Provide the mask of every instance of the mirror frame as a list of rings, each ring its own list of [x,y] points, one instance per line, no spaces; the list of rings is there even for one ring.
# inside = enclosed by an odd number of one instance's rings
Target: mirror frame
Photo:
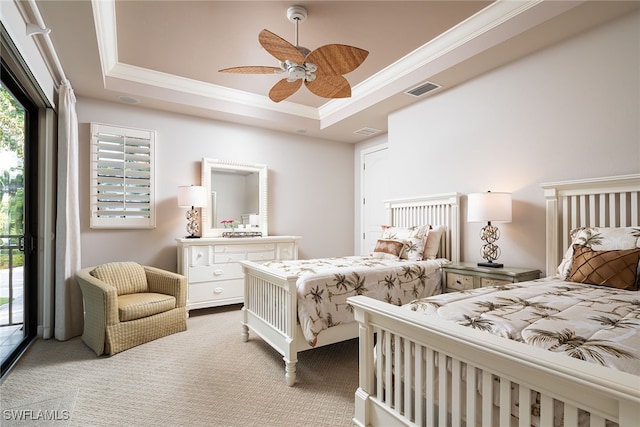
[[[259,174],[259,227],[251,231],[260,231],[263,236],[268,236],[268,219],[267,202],[268,198],[267,187],[267,166],[262,164],[242,163],[206,158],[202,158],[201,177],[201,185],[207,189],[207,194],[211,195],[212,191],[211,182],[211,173],[216,170],[225,171],[238,171],[255,172]],[[211,197],[207,197],[207,206],[203,207],[201,211],[202,227],[202,237],[220,237],[224,231],[230,231],[227,229],[209,226],[212,215]]]

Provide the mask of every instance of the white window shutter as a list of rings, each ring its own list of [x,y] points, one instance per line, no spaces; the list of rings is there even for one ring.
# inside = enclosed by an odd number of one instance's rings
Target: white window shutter
[[[154,181],[155,169],[154,165],[155,131],[127,128],[95,123],[91,123],[91,228],[155,228],[155,188]]]

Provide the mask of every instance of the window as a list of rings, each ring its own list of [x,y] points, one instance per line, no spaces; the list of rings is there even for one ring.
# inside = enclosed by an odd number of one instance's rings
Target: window
[[[125,128],[110,125],[91,123],[91,228],[155,228],[154,163],[155,132],[147,130]]]

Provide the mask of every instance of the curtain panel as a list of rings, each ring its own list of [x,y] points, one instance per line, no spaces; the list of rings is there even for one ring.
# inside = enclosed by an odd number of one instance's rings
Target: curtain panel
[[[66,340],[82,334],[83,330],[83,305],[81,291],[75,279],[75,272],[81,268],[81,257],[78,180],[78,124],[76,112],[76,98],[68,80],[64,79],[59,88],[58,140],[56,246],[55,279],[53,297],[54,325],[54,337],[58,340]]]

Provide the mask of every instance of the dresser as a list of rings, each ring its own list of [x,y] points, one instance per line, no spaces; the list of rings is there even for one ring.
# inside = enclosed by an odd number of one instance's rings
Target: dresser
[[[481,267],[474,263],[458,263],[456,264],[449,264],[442,267],[445,292],[454,292],[489,286],[532,280],[540,278],[540,271],[536,269],[522,268],[495,268]]]
[[[187,310],[240,303],[244,301],[244,291],[243,270],[239,261],[246,260],[261,262],[275,260],[287,260],[298,259],[298,244],[299,236],[267,236],[269,237],[215,238],[177,238],[177,260],[178,272],[187,277],[188,284],[187,299]]]

